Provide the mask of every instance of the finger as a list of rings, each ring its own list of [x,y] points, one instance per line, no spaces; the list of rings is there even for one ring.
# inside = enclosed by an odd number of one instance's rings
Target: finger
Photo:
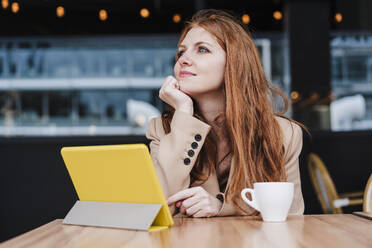
[[[189,189],[180,191],[177,193],[171,196],[167,199],[167,204],[170,205],[179,201],[181,201],[188,198],[189,197],[191,197],[193,195],[192,192],[189,191]]]
[[[188,208],[186,208],[186,213],[188,216],[192,216],[198,212],[198,211],[203,210],[204,205],[203,203],[199,201],[199,202]]]
[[[162,87],[159,91],[159,96],[160,98],[163,94],[163,89]]]
[[[186,215],[186,209],[182,204],[179,209],[180,213],[180,214],[185,215]]]
[[[171,83],[173,80],[171,76],[168,76],[165,80],[161,88],[162,91],[163,89],[163,91],[170,87]]]
[[[201,198],[197,197],[197,194],[193,196],[188,198],[185,200],[181,202],[180,211],[183,214],[187,214],[186,211],[189,208],[196,204],[201,200],[199,199]]]
[[[192,196],[198,191],[198,188],[196,187],[192,187],[194,188],[189,188],[178,192],[175,194],[171,196],[167,199],[167,204],[170,205],[178,201],[183,200]]]
[[[172,79],[167,78],[163,84],[159,92],[160,95],[162,96],[166,96],[171,90],[175,88],[175,86],[173,86],[171,81]]]
[[[172,76],[168,76],[165,81],[166,85],[167,83],[168,85],[173,83],[173,84],[178,81]]]
[[[173,89],[178,89],[178,82],[175,80],[173,80],[169,82],[169,87]]]
[[[177,201],[175,204],[177,208],[180,208],[182,205],[182,201]]]
[[[171,94],[172,91],[178,87],[175,86],[175,82],[173,82],[169,81],[171,82],[167,82],[163,85],[162,89],[163,87],[163,94],[167,95],[170,94]]]
[[[176,85],[175,83],[176,89],[180,90],[180,86],[178,81],[176,81]]]
[[[181,213],[182,215],[181,211],[182,201],[179,201],[174,204],[176,208],[175,209],[177,214]]]
[[[210,217],[211,215],[204,210],[201,210],[197,212],[192,216],[196,218],[206,217]]]
[[[188,198],[181,202],[182,206],[186,208],[189,208],[197,203],[201,200],[199,196],[198,198],[198,194],[196,194],[193,196]]]
[[[176,79],[172,76],[168,76],[165,80],[165,83],[168,83]]]

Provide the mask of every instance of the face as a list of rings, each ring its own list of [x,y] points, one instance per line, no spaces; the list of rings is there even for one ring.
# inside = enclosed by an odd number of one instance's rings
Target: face
[[[224,81],[224,76],[226,60],[226,53],[219,45],[214,36],[201,27],[194,27],[188,32],[178,49],[179,58],[174,67],[174,73],[175,77],[179,83],[181,91],[191,96],[195,96],[222,89],[222,85]]]

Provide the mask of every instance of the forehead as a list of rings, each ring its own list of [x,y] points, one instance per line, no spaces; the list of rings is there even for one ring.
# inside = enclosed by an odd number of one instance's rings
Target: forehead
[[[180,45],[191,46],[195,43],[200,42],[207,42],[213,45],[218,45],[218,44],[215,37],[210,33],[203,28],[201,27],[195,27],[191,29],[190,29],[183,40]]]

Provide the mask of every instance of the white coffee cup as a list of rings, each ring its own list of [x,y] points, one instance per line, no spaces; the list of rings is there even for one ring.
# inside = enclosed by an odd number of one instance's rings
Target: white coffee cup
[[[241,195],[243,200],[250,206],[260,212],[262,217],[265,222],[283,222],[286,220],[290,207],[292,203],[294,190],[294,184],[290,182],[263,182],[259,183],[254,183],[254,189],[248,188],[242,190]],[[247,199],[246,193],[250,193],[252,197],[252,200]]]

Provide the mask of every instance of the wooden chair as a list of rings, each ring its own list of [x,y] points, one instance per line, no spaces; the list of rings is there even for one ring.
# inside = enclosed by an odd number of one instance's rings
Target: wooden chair
[[[325,213],[329,213],[338,214],[343,213],[341,207],[349,206],[354,205],[362,205],[363,201],[362,197],[364,192],[354,192],[350,193],[338,194],[336,188],[332,179],[326,167],[320,157],[314,153],[310,153],[308,157],[308,168],[311,180],[324,214]]]
[[[372,173],[370,177],[365,188],[363,202],[363,212],[371,212],[372,214]]]

